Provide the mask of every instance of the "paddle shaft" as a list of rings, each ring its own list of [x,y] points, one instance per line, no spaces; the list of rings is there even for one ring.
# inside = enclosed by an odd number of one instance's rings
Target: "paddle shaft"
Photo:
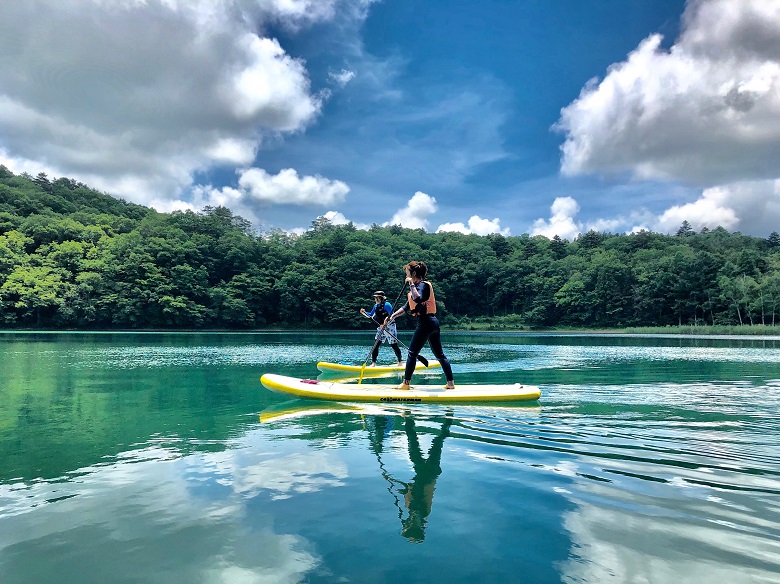
[[[403,343],[394,335],[388,331],[384,330],[385,333],[387,334],[399,344],[409,351],[409,347]],[[427,359],[421,355],[417,353],[416,358],[426,367],[428,367],[429,363]],[[362,314],[384,329],[384,325],[380,324],[374,317],[369,315],[365,313],[360,313]]]
[[[406,279],[395,301],[392,306],[392,309],[391,314],[395,311],[396,307],[396,306],[402,295],[407,285]]]

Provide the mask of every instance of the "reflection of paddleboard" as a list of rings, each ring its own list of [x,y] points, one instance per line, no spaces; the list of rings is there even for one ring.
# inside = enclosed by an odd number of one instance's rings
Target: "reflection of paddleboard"
[[[268,407],[259,413],[259,421],[264,424],[332,414],[348,414],[364,416],[387,416],[430,415],[431,409],[421,409],[412,404],[400,403],[350,403],[301,399],[295,399]],[[464,419],[482,421],[500,418],[525,417],[539,413],[541,408],[538,402],[530,401],[489,405],[478,404],[465,406],[463,410]]]
[[[353,404],[334,402],[317,402],[310,400],[302,400],[296,399],[264,409],[259,415],[260,423],[266,423],[294,419],[303,417],[333,414],[389,415],[396,415],[398,411],[390,409],[394,406],[388,407],[376,404]]]
[[[359,372],[363,370],[365,374],[375,374],[393,372],[401,372],[405,370],[405,365],[379,365],[372,367],[368,366],[364,367],[361,365],[353,365],[324,362],[318,362],[317,366],[320,371],[327,372],[331,371],[344,372]],[[415,370],[418,371],[440,367],[439,361],[434,360],[430,360],[427,367],[418,362]]]
[[[268,423],[274,421],[279,421],[311,415],[318,415],[334,413],[359,413],[362,411],[359,406],[346,404],[333,404],[339,406],[336,408],[327,407],[331,404],[326,404],[325,407],[309,401],[307,405],[288,406],[283,408],[269,408],[259,413],[259,419],[261,423]]]
[[[369,384],[356,385],[314,380],[305,380],[274,374],[266,374],[261,377],[262,384],[270,390],[297,396],[323,400],[370,402],[433,403],[454,403],[529,401],[538,400],[541,394],[538,387],[518,384],[498,385],[461,385],[452,390],[445,390],[442,385],[412,385],[411,390],[398,390],[395,385]]]

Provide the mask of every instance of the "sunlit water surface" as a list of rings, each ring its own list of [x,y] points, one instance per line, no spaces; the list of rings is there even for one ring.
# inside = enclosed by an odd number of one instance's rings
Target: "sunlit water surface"
[[[372,340],[370,332],[359,334],[98,334],[0,333],[0,583],[54,582],[252,583],[257,582],[778,582],[780,572],[780,340],[774,338],[701,338],[577,335],[443,334],[458,383],[527,383],[541,386],[542,400],[526,406],[362,406],[289,399],[261,388],[259,377],[264,371],[314,379],[317,360],[363,363]],[[442,382],[441,373],[417,374],[417,382]],[[393,353],[384,347],[380,359],[389,362]]]

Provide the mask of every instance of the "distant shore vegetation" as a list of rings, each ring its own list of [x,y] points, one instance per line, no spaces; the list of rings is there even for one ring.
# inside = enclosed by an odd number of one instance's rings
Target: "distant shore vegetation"
[[[224,207],[208,207],[199,212],[163,213],[104,194],[72,179],[14,173],[0,165],[0,327],[6,329],[137,330],[365,329],[372,326],[357,310],[371,305],[371,292],[382,288],[393,303],[403,282],[402,265],[413,259],[426,261],[436,293],[438,310],[445,328],[463,330],[612,330],[632,333],[775,334],[780,324],[780,236],[775,231],[763,239],[717,228],[694,231],[686,221],[674,235],[647,232],[618,234],[590,231],[571,241],[540,236],[465,235],[373,225],[368,231],[318,218],[302,236],[279,231],[256,233],[249,222]]]
[[[780,336],[780,325],[690,325],[642,326],[612,328],[602,327],[568,327],[564,326],[546,327],[541,328],[528,326],[517,319],[489,318],[472,319],[468,318],[460,319],[456,322],[449,321],[449,329],[460,331],[541,333],[567,334],[594,333],[636,335],[680,335],[701,336],[705,335],[730,336]]]

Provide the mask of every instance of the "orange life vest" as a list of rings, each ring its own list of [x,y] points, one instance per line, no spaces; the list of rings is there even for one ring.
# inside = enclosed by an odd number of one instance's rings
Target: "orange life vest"
[[[428,300],[424,302],[416,302],[412,297],[411,291],[407,293],[407,296],[410,310],[413,315],[418,316],[426,314],[436,314],[436,304],[434,292],[432,284],[429,282],[425,281],[430,287],[430,295]]]

